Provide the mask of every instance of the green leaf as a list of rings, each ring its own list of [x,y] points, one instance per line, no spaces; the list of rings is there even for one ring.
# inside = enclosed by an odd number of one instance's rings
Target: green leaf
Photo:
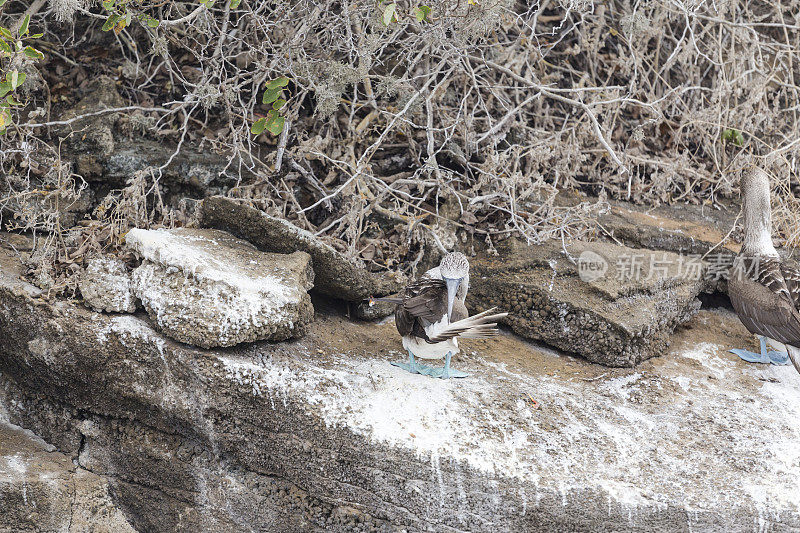
[[[231,0],[230,3],[230,7],[231,9],[235,9],[240,5],[241,1],[242,0]]]
[[[277,115],[276,111],[271,111],[268,119],[266,125],[267,130],[271,133],[276,136],[281,134],[284,127],[285,122],[285,118],[281,116]]]
[[[11,47],[5,41],[1,40],[0,41],[0,52],[3,52],[7,54],[11,54]]]
[[[22,105],[21,102],[17,101],[12,94],[8,94],[10,95],[7,95],[6,100],[10,106],[17,106]]]
[[[0,7],[1,7],[5,4],[7,0],[0,0]]]
[[[10,114],[7,109],[2,109],[4,110],[0,110],[0,133],[4,133],[8,125],[10,125],[12,121],[12,118]]]
[[[26,35],[29,31],[30,15],[26,15],[19,30],[19,34],[22,35]]]
[[[251,130],[252,135],[259,135],[265,130],[266,126],[266,118],[260,118],[252,125]]]
[[[282,108],[286,103],[286,99],[280,98],[274,102],[272,106],[273,110],[278,110]]]
[[[289,79],[285,77],[281,77],[274,80],[272,80],[266,83],[266,87],[269,89],[273,89],[285,87],[289,84]]]
[[[28,35],[28,39],[36,39],[40,38],[45,34],[41,33],[36,33],[38,34],[33,34],[29,36]]]
[[[273,102],[278,99],[282,92],[282,88],[276,88],[272,89],[267,89],[264,93],[262,100],[262,104],[268,104]]]
[[[160,22],[160,21],[154,18],[149,18],[147,21],[147,26],[151,28],[155,28],[159,26]]]
[[[398,5],[394,2],[386,6],[383,13],[382,20],[385,26],[389,26],[389,25],[393,20],[397,21],[396,9]]]
[[[4,38],[9,40],[13,40],[14,38],[13,34],[6,28],[1,26],[0,27],[0,35]]]
[[[102,31],[108,31],[115,27],[116,24],[120,17],[118,14],[114,13],[114,14],[110,15],[108,19],[107,19],[102,27]]]
[[[31,46],[27,46],[24,50],[24,54],[28,57],[32,59],[39,60],[44,59],[44,54]]]
[[[103,6],[106,10],[110,11],[113,9],[115,4],[115,0],[104,0],[103,2]]]
[[[744,143],[744,138],[743,134],[739,130],[729,128],[722,131],[722,140],[725,142],[729,142],[737,146],[742,146]]]
[[[415,8],[413,12],[418,22],[422,22],[424,21],[429,22],[429,16],[431,12],[431,7],[423,5]]]
[[[4,82],[0,82],[0,98],[2,98],[6,96],[12,89],[11,83],[8,81],[2,81]]]

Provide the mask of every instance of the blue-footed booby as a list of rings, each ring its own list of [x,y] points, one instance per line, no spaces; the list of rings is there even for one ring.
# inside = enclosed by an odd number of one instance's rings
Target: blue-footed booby
[[[464,302],[469,288],[469,262],[462,253],[453,252],[444,256],[439,266],[429,270],[418,280],[408,285],[399,299],[374,299],[395,302],[397,306],[395,313],[396,326],[402,338],[403,347],[408,351],[409,361],[391,363],[410,372],[445,379],[465,376],[469,374],[450,368],[451,356],[459,352],[457,338],[487,338],[498,334],[497,321],[505,317],[508,313],[494,313],[495,307],[470,318]],[[445,359],[444,368],[433,368],[417,362],[414,357],[425,359]]]
[[[744,224],[744,242],[731,270],[728,282],[728,295],[741,321],[748,330],[760,337],[761,353],[757,354],[745,350],[737,349],[731,351],[746,361],[779,364],[787,364],[789,358],[800,373],[800,300],[800,271],[793,262],[782,261],[773,244],[771,236],[771,220],[770,185],[767,173],[757,167],[743,172],[740,187]],[[768,351],[767,344],[784,344],[789,355],[778,351]]]

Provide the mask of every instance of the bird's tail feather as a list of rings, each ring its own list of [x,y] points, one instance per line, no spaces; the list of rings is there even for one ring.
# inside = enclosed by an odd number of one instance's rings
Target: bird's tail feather
[[[788,354],[794,366],[799,373],[800,371],[800,349],[793,346],[787,344],[786,346]]]
[[[495,314],[496,308],[492,308],[472,316],[452,323],[439,332],[434,337],[430,337],[428,342],[434,343],[446,341],[455,337],[479,339],[492,337],[498,334],[497,322],[509,314],[505,312]]]

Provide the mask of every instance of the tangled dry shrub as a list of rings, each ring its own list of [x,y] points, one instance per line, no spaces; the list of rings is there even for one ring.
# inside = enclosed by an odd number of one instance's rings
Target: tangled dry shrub
[[[135,22],[117,33],[99,31],[108,15],[97,3],[78,0],[39,1],[31,25],[45,34],[49,61],[92,62],[85,51],[98,43],[113,51],[105,62],[124,82],[130,110],[174,141],[176,152],[188,144],[231,155],[229,171],[258,176],[227,191],[314,232],[372,268],[412,268],[419,262],[422,242],[471,238],[490,243],[510,234],[532,241],[592,236],[607,197],[648,204],[689,202],[714,206],[735,194],[741,168],[754,162],[768,168],[776,179],[778,230],[789,246],[798,243],[797,206],[791,194],[800,146],[797,116],[800,107],[799,2],[660,0],[650,2],[545,0],[532,4],[514,0],[431,1],[427,20],[414,18],[415,1],[394,2],[397,16],[385,24],[386,2],[340,2],[328,0],[218,1],[209,7],[193,1],[127,0],[127,10],[162,21],[155,29]],[[50,109],[46,91],[33,92],[14,129],[2,140],[3,206],[17,212],[10,199],[25,189],[13,181],[53,154],[42,147],[54,143],[45,118]],[[250,134],[251,124],[271,109],[260,102],[266,81],[289,77],[282,114],[286,120],[280,136]],[[130,224],[161,222],[174,206],[155,207],[160,168],[144,193],[151,205],[150,216],[117,207],[117,234]],[[568,207],[556,201],[558,191],[579,189],[594,198]],[[34,5],[9,0],[0,15],[0,21],[11,22]],[[98,202],[108,214],[126,193],[118,193]],[[53,227],[37,219],[20,227]]]

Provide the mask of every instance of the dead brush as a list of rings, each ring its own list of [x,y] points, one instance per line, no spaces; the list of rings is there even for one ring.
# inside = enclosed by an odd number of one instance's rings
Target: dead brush
[[[737,196],[738,173],[751,153],[763,166],[777,157],[785,162],[773,175],[786,182],[777,189],[776,228],[790,246],[797,242],[798,205],[790,194],[798,172],[800,89],[800,27],[795,16],[800,3],[659,0],[644,3],[563,1],[523,2],[499,0],[453,3],[433,0],[421,18],[411,2],[217,2],[210,8],[189,1],[128,3],[135,15],[159,20],[157,27],[134,23],[113,34],[99,30],[108,15],[99,4],[74,0],[31,4],[10,1],[0,13],[0,24],[11,25],[30,10],[31,24],[52,46],[47,61],[71,70],[82,61],[80,47],[95,45],[110,51],[106,67],[120,76],[121,88],[132,104],[116,111],[135,112],[179,152],[188,146],[230,154],[230,171],[253,175],[228,191],[319,236],[371,269],[416,269],[424,247],[491,245],[511,235],[533,242],[594,237],[605,197],[650,205],[692,203],[716,208]],[[146,185],[134,176],[125,191],[98,201],[95,223],[114,241],[129,227],[182,222],[187,214],[157,198],[162,168],[151,169]],[[0,141],[0,166],[6,175],[18,171],[19,152],[34,163],[54,140],[48,130],[58,119],[28,117],[28,109],[51,110],[46,90],[32,93],[24,110],[15,110],[15,128]],[[275,133],[250,133],[255,121],[273,115],[285,121]],[[264,104],[267,87],[285,78],[279,98]],[[568,203],[557,199],[560,190],[590,195]],[[0,204],[25,189],[3,190]]]

